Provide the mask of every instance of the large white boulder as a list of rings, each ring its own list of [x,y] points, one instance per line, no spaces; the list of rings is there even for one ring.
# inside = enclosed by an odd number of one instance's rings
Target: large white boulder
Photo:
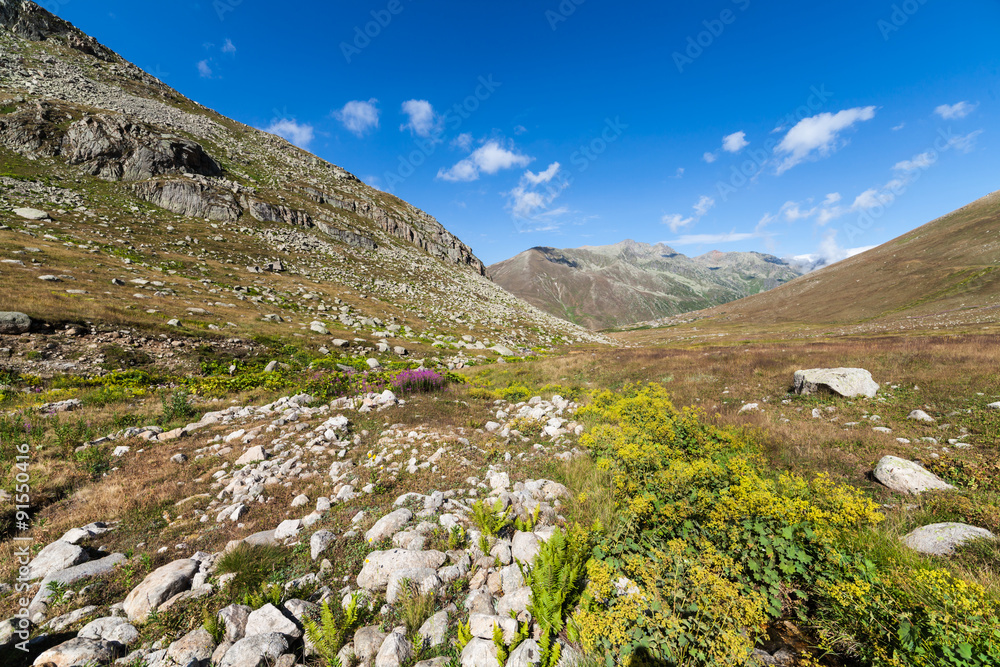
[[[902,494],[917,495],[930,490],[949,490],[955,488],[915,462],[892,456],[885,456],[877,464],[874,471],[875,478],[881,483],[892,490]]]
[[[903,543],[910,548],[924,554],[942,556],[952,555],[956,548],[970,541],[978,539],[996,539],[989,530],[960,523],[937,523],[918,528],[901,538]]]
[[[370,591],[380,591],[385,589],[393,573],[399,570],[428,568],[436,570],[447,560],[447,555],[439,551],[413,551],[401,549],[372,552],[365,560],[365,564],[356,579],[358,586]]]
[[[134,589],[130,592],[123,603],[123,607],[130,621],[143,621],[153,611],[173,596],[190,588],[192,579],[198,569],[198,563],[190,559],[181,559],[161,567],[151,573]]]
[[[848,398],[862,396],[874,399],[880,387],[873,379],[869,371],[858,368],[841,368],[823,369],[797,370],[794,375],[794,386],[796,394],[809,395],[829,391]]]

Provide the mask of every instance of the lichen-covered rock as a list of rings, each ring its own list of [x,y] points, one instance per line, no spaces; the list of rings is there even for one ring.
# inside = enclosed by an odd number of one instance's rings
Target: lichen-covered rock
[[[125,654],[124,647],[119,644],[105,641],[77,637],[45,651],[36,658],[33,664],[37,666],[50,665],[57,667],[82,667],[90,665],[106,665]]]
[[[28,332],[31,327],[31,320],[29,316],[21,312],[11,311],[0,312],[0,334],[16,335]]]
[[[896,492],[912,495],[917,495],[930,490],[949,490],[955,488],[915,462],[892,456],[885,456],[877,464],[874,471],[875,478],[882,484]]]
[[[989,530],[965,524],[948,522],[928,525],[915,529],[901,539],[906,546],[926,555],[947,556],[954,554],[957,547],[976,539],[996,539]]]
[[[372,552],[366,559],[363,567],[356,579],[358,586],[370,591],[380,591],[385,589],[393,572],[405,569],[417,569],[428,568],[436,570],[447,560],[447,555],[439,551],[412,551],[401,549]]]
[[[289,646],[287,638],[281,633],[274,632],[246,637],[234,643],[229,649],[220,663],[220,667],[270,667],[287,651]]]

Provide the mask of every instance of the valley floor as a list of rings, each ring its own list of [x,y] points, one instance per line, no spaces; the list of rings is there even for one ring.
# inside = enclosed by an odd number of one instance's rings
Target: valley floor
[[[352,388],[350,400],[315,393],[319,385],[197,387],[159,386],[125,371],[100,384],[6,373],[0,419],[4,492],[0,580],[10,586],[0,600],[0,618],[13,617],[21,608],[14,536],[30,537],[34,553],[74,528],[102,521],[114,529],[83,540],[80,559],[122,554],[124,563],[104,575],[49,587],[29,655],[4,647],[3,665],[29,665],[42,650],[66,641],[92,619],[127,615],[137,632],[127,649],[134,664],[165,665],[163,650],[188,639],[229,603],[264,607],[271,584],[294,582],[273,603],[339,601],[346,590],[367,594],[376,606],[362,627],[410,645],[377,664],[503,664],[504,650],[520,661],[529,644],[547,660],[558,643],[564,656],[620,657],[636,648],[636,664],[744,664],[752,649],[759,664],[990,665],[998,641],[983,634],[1000,609],[1000,542],[973,541],[948,557],[924,556],[900,547],[898,538],[928,523],[958,522],[1000,533],[1000,409],[1000,375],[994,372],[1000,335],[926,335],[662,347],[576,348],[531,361],[463,369],[434,391],[410,392],[386,373],[383,386]],[[423,614],[412,610],[422,598],[398,593],[399,579],[365,584],[367,563],[392,549],[443,554]],[[875,400],[793,395],[790,390],[796,369],[865,367],[882,387]],[[141,618],[120,605],[129,592],[171,563],[192,557],[199,563],[191,594]],[[956,489],[901,497],[871,477],[875,464],[886,455],[916,460]],[[221,583],[220,554],[253,534],[279,550],[255,553],[267,567],[242,589]],[[14,506],[19,443],[30,444],[31,530],[19,531]],[[636,560],[679,567],[654,581],[644,579]],[[324,662],[299,639],[288,645],[297,662]],[[444,629],[433,639],[422,622],[444,610]],[[70,410],[45,415],[38,406],[77,398]],[[626,590],[601,589],[602,576],[626,576]],[[677,627],[706,651],[676,649]],[[520,573],[517,546],[529,540],[536,545]],[[676,592],[704,610],[696,615],[676,606]],[[912,615],[897,628],[878,626],[897,612]],[[565,598],[545,602],[554,581],[562,581]],[[361,638],[351,629],[346,642],[361,656]],[[933,423],[908,418],[917,408],[929,414]],[[564,551],[545,549],[557,532]],[[221,651],[222,665],[243,665]],[[212,637],[213,654],[228,640]],[[554,576],[546,587],[533,572]],[[859,607],[861,597],[884,606]]]

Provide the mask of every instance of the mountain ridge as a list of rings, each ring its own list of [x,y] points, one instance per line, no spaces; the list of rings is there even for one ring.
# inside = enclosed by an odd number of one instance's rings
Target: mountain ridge
[[[647,319],[646,315],[656,312],[658,317],[674,315],[726,302],[773,287],[801,274],[780,258],[758,253],[722,253],[716,250],[691,259],[663,243],[651,244],[626,239],[615,244],[567,249],[536,247],[488,267],[488,274],[502,287],[547,312],[594,329],[612,328]]]

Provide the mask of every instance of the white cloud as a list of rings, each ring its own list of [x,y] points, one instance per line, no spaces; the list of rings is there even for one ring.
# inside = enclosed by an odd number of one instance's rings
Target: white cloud
[[[675,178],[679,178],[683,177],[686,168],[680,167],[676,169]]]
[[[559,162],[553,162],[544,172],[536,173],[529,171],[525,171],[516,187],[508,193],[509,200],[508,208],[515,217],[523,219],[549,219],[565,214],[569,210],[565,207],[549,210],[549,206],[570,184],[566,181],[552,182],[559,173],[561,167]]]
[[[905,128],[906,124],[907,123],[903,122],[891,128],[893,132],[894,131],[899,131]]]
[[[875,106],[869,106],[843,110],[835,114],[827,112],[802,120],[789,130],[775,149],[775,153],[788,155],[777,167],[777,173],[781,174],[808,159],[827,156],[836,150],[840,133],[850,128],[858,122],[870,120],[875,116]]]
[[[964,118],[972,113],[978,107],[978,103],[972,104],[966,101],[961,101],[953,105],[943,104],[935,108],[934,113],[946,120],[955,120]]]
[[[339,111],[334,112],[334,117],[342,123],[346,129],[360,137],[370,130],[379,127],[379,111],[376,106],[377,100],[373,98],[367,101],[350,101]]]
[[[519,136],[528,132],[528,130],[525,126],[521,125],[516,125],[514,128],[514,134]]]
[[[524,177],[531,185],[536,185],[549,182],[558,172],[560,168],[560,162],[554,162],[544,171],[537,174],[530,171],[525,172]]]
[[[208,60],[202,60],[197,63],[197,67],[200,77],[205,78],[211,78],[213,74],[213,71],[210,66]]]
[[[264,131],[280,136],[292,143],[302,148],[306,148],[314,137],[314,127],[308,124],[299,124],[295,119],[274,119],[269,126]]]
[[[692,207],[694,211],[693,215],[686,217],[680,214],[667,214],[662,217],[661,222],[669,227],[671,231],[676,233],[679,229],[690,225],[701,219],[715,204],[715,200],[709,196],[702,195],[696,204]]]
[[[728,135],[723,138],[723,149],[728,152],[733,153],[737,153],[750,144],[746,139],[746,134],[743,130],[735,133]]]
[[[716,161],[718,157],[714,153],[710,152],[705,152],[702,158],[705,162],[710,164]]]
[[[532,161],[531,157],[519,153],[514,149],[505,148],[496,140],[490,140],[475,150],[469,157],[462,160],[449,169],[441,169],[436,177],[446,181],[457,182],[476,181],[482,173],[491,175],[505,169],[526,166]]]
[[[927,168],[934,164],[937,158],[935,153],[928,151],[915,156],[910,160],[904,160],[897,163],[892,169],[906,172],[909,171],[914,171]]]
[[[687,245],[711,245],[743,241],[760,236],[755,233],[743,233],[729,232],[731,233],[711,234],[703,234],[683,235],[678,238],[664,242],[668,245],[674,246]]]
[[[970,153],[974,148],[977,137],[983,133],[983,130],[978,130],[966,135],[948,138],[947,149],[956,149],[964,153]]]
[[[223,53],[236,54],[237,50],[231,39],[226,38],[224,45],[220,48]]]
[[[462,133],[452,140],[451,145],[453,147],[466,152],[471,149],[473,142],[473,137],[471,133]]]
[[[715,204],[715,200],[709,196],[702,195],[697,203],[693,207],[698,218],[703,217]]]
[[[402,104],[402,112],[408,116],[408,122],[400,127],[401,130],[410,130],[413,134],[426,138],[438,133],[441,127],[441,120],[435,113],[432,105],[427,100],[408,100]]]

